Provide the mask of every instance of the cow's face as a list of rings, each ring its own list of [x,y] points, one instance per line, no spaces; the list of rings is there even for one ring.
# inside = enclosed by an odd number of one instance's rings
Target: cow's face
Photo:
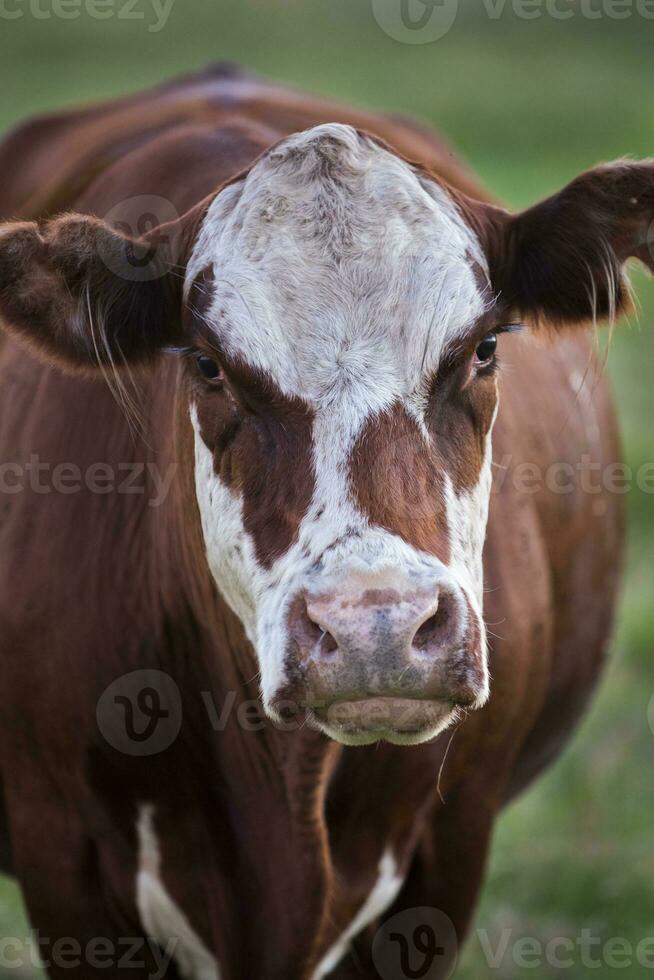
[[[485,253],[448,192],[371,139],[345,127],[330,124],[288,139],[264,156],[245,177],[219,194],[206,215],[187,273],[188,303],[195,312],[190,410],[195,434],[195,483],[209,563],[222,594],[240,617],[258,654],[265,705],[272,716],[301,708],[325,731],[341,741],[362,743],[382,737],[412,743],[432,736],[450,721],[459,706],[478,707],[489,695],[482,604],[482,556],[490,489],[490,438],[497,405],[496,332],[504,326],[493,308]]]
[[[273,717],[301,707],[325,732],[346,743],[382,738],[412,743],[435,735],[464,706],[480,706],[489,694],[482,607],[482,552],[490,489],[490,437],[497,406],[495,337],[510,321],[497,299],[536,326],[595,321],[625,306],[624,261],[634,255],[653,268],[650,235],[654,214],[654,162],[620,163],[594,168],[542,203],[515,216],[451,192],[370,138],[335,124],[292,137],[266,153],[249,172],[177,222],[136,242],[89,215],[69,215],[47,222],[0,225],[0,316],[5,327],[41,354],[69,368],[89,372],[157,361],[163,349],[186,349],[184,391],[195,440],[193,471],[209,566],[224,597],[241,619],[259,659],[264,702]],[[185,295],[180,290],[179,259],[187,266]]]

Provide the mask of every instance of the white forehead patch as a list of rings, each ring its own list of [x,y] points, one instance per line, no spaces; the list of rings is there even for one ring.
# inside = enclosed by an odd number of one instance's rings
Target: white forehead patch
[[[207,212],[187,273],[187,285],[207,266],[212,265],[216,292],[207,319],[227,353],[269,373],[284,393],[299,396],[317,407],[358,404],[363,414],[382,409],[400,397],[410,403],[438,364],[444,344],[465,333],[487,306],[472,264],[486,265],[480,243],[462,218],[448,192],[367,136],[345,125],[328,124],[290,137],[266,153],[243,179],[218,194]]]

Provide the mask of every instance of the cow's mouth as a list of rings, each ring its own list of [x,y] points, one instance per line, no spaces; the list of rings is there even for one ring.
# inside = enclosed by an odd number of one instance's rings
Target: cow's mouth
[[[376,696],[363,699],[335,701],[326,707],[313,707],[308,713],[310,721],[333,739],[347,745],[364,745],[383,740],[399,745],[415,745],[435,737],[456,718],[457,708],[451,701],[439,700],[424,700],[389,696],[385,697]]]

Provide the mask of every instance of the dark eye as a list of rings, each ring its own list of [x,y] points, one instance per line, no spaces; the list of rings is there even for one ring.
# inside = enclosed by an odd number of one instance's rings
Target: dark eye
[[[497,337],[495,333],[489,333],[476,348],[476,358],[481,364],[489,362],[493,357],[496,351],[497,345]]]
[[[222,379],[222,372],[220,366],[217,361],[203,354],[197,356],[197,362],[199,370],[205,379],[216,382]]]

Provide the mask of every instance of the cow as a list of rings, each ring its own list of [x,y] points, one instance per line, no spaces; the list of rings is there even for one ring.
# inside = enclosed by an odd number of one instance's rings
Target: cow
[[[654,266],[647,239],[654,210],[654,163],[621,161],[596,167],[536,206],[515,214],[500,206],[432,130],[408,119],[348,108],[221,65],[130,97],[35,119],[13,130],[0,146],[0,434],[3,492],[0,498],[1,860],[19,880],[50,977],[306,980],[450,975],[469,926],[497,815],[560,752],[586,705],[604,660],[616,603],[623,537],[622,499],[601,480],[591,490],[579,476],[586,460],[598,474],[621,458],[617,426],[592,327],[628,308],[627,259]]]

